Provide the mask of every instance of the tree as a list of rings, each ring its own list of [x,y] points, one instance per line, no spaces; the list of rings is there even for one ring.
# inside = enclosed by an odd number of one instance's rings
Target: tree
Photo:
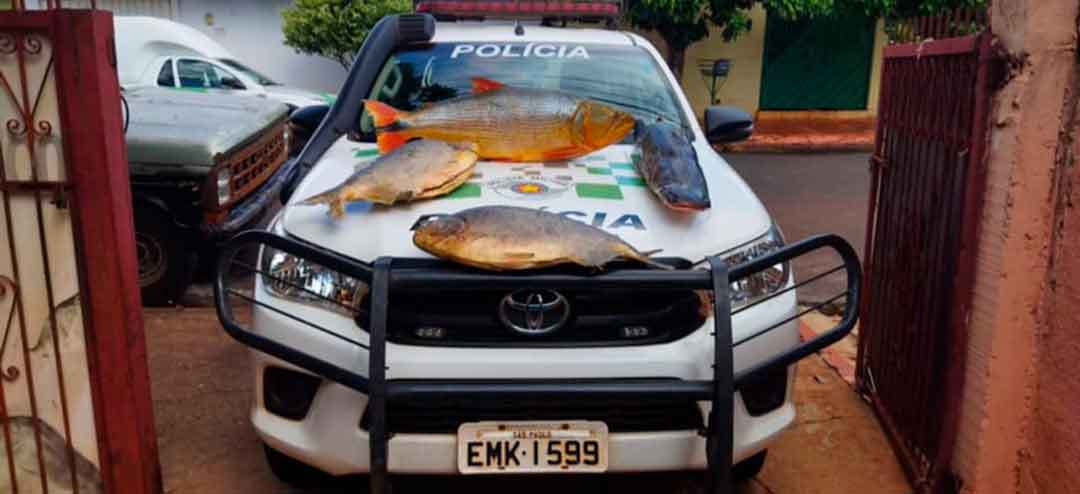
[[[412,7],[411,0],[297,0],[294,6],[282,10],[285,44],[292,47],[301,53],[319,55],[337,61],[347,70],[351,65],[354,57],[371,29],[383,16],[411,11]]]
[[[681,79],[685,62],[685,50],[692,44],[709,36],[711,25],[719,28],[725,41],[731,41],[752,28],[747,11],[756,2],[760,2],[769,10],[789,19],[829,15],[843,11],[859,11],[871,17],[903,17],[934,14],[948,9],[965,6],[981,6],[986,4],[986,0],[629,0],[627,19],[634,27],[654,31],[665,41],[666,47],[665,59],[676,76]]]

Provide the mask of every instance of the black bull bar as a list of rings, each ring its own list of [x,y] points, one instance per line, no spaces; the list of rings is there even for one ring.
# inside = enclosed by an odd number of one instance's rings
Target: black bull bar
[[[654,269],[623,269],[592,273],[569,273],[545,270],[522,273],[496,273],[473,270],[436,260],[381,257],[370,265],[306,243],[259,231],[240,233],[227,243],[218,261],[214,290],[217,313],[226,333],[243,344],[355,390],[368,395],[371,489],[376,494],[389,492],[388,457],[387,402],[437,405],[447,397],[562,398],[579,396],[623,398],[646,397],[708,401],[712,404],[705,432],[710,492],[729,493],[733,450],[733,394],[754,378],[778,367],[786,367],[844,338],[857,323],[860,294],[861,269],[856,253],[846,241],[834,234],[811,237],[731,268],[718,255],[706,258],[709,269],[658,270]],[[706,290],[713,293],[714,350],[713,379],[649,381],[612,379],[592,381],[570,380],[387,380],[386,353],[388,305],[395,290],[469,291],[474,290],[514,290],[523,288],[570,289]],[[270,276],[256,267],[237,261],[238,252],[249,247],[267,246],[370,284],[368,343],[351,340],[318,325],[254,299],[251,295],[228,286],[232,266],[238,265],[260,276]],[[734,343],[733,338],[729,285],[762,270],[821,249],[835,251],[843,263],[772,294],[769,299],[834,273],[846,272],[846,291]],[[369,369],[343,367],[243,328],[234,317],[230,296],[238,297],[369,352]],[[739,372],[733,370],[734,348],[839,298],[845,301],[841,322],[828,331]],[[761,303],[767,298],[737,309],[734,314]]]

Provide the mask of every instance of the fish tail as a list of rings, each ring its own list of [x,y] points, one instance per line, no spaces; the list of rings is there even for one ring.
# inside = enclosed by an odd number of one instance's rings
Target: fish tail
[[[329,204],[336,200],[339,193],[338,187],[336,187],[315,195],[301,201],[298,203],[301,205],[311,206],[312,205]]]
[[[372,115],[376,129],[390,127],[398,123],[405,113],[386,104],[375,100],[363,100],[364,108]]]
[[[308,206],[326,204],[330,207],[329,213],[335,218],[341,218],[344,214],[344,208],[345,202],[341,196],[340,191],[340,187],[336,187],[303,200],[297,204]]]
[[[402,132],[384,131],[379,131],[376,140],[380,153],[385,154],[407,143],[408,141],[408,136]]]

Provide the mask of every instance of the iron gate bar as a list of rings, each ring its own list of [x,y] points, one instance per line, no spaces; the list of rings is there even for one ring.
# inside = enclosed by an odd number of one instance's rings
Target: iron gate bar
[[[991,57],[989,32],[978,35],[887,47],[875,152],[871,160],[870,206],[867,218],[865,296],[863,311],[866,317],[857,360],[857,385],[870,399],[905,470],[919,492],[937,492],[946,487],[943,480],[955,441],[963,378],[967,314],[974,267],[973,252],[985,178],[982,164],[985,148]]]
[[[670,271],[642,269],[623,269],[588,275],[553,273],[551,269],[520,274],[494,273],[468,269],[440,260],[382,257],[372,266],[312,245],[262,231],[241,232],[226,244],[218,261],[214,283],[215,305],[225,331],[239,342],[368,395],[371,488],[374,493],[389,493],[388,444],[392,430],[387,430],[387,403],[406,401],[437,406],[446,398],[498,396],[503,399],[590,396],[633,398],[638,397],[662,397],[712,402],[706,435],[708,471],[712,492],[728,493],[732,463],[733,393],[748,381],[764,373],[788,366],[848,335],[857,321],[860,301],[861,268],[854,250],[840,236],[828,235],[812,237],[729,269],[720,257],[709,257],[710,270],[692,269]],[[481,287],[487,289],[515,289],[523,286],[561,288],[695,289],[712,291],[714,300],[714,375],[710,381],[677,380],[649,381],[630,379],[593,380],[551,379],[501,381],[481,380],[386,380],[387,317],[394,290],[416,290],[467,291]],[[366,377],[357,369],[344,368],[242,328],[233,318],[230,296],[235,296],[261,307],[273,307],[226,286],[235,257],[247,246],[264,245],[370,283],[369,364]],[[840,255],[847,273],[847,302],[842,320],[831,330],[734,374],[729,284],[772,266],[820,249],[832,249]],[[311,321],[303,321],[308,326],[330,332]],[[776,329],[788,321],[782,321],[767,329]]]

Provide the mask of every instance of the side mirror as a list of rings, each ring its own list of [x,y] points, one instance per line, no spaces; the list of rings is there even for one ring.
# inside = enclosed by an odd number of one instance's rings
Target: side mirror
[[[705,114],[706,136],[709,143],[716,144],[731,143],[741,141],[750,137],[753,131],[753,120],[749,113],[735,107],[723,106],[713,106],[706,109]]]
[[[293,126],[294,130],[309,136],[314,133],[330,109],[329,105],[314,105],[296,109],[289,117],[289,123]]]

